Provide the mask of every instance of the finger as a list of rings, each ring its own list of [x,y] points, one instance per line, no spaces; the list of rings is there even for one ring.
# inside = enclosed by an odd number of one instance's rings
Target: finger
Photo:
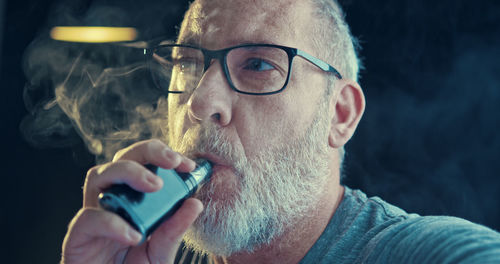
[[[127,260],[126,263],[137,263],[143,259],[149,259],[153,263],[173,263],[184,234],[188,228],[194,221],[203,209],[203,205],[199,200],[192,198],[186,200],[176,213],[168,220],[159,227],[152,235],[147,242],[137,247],[132,248],[127,256]]]
[[[162,179],[140,164],[134,161],[121,160],[116,162],[97,166],[89,170],[84,187],[84,207],[96,207],[98,194],[113,184],[125,183],[134,189],[143,192],[153,192],[159,190],[163,185]]]
[[[135,245],[141,241],[142,236],[119,216],[109,212],[97,209],[81,209],[73,219],[69,226],[69,230],[64,241],[63,246],[64,250],[77,250],[83,245],[101,239],[113,241],[129,246]]]
[[[203,206],[200,200],[193,198],[191,198],[186,200],[176,213],[168,220],[159,227],[152,235],[149,241],[149,256],[153,261],[153,263],[173,263],[177,251],[184,235],[187,230],[203,210]]]
[[[141,164],[152,164],[167,169],[171,169],[175,168],[180,171],[185,172],[192,171],[195,167],[195,162],[170,149],[165,143],[157,139],[153,139],[139,142],[117,152],[112,161],[123,160],[134,160]]]

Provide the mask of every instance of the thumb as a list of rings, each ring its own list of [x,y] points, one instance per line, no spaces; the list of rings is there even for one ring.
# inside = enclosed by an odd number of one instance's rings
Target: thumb
[[[203,209],[203,205],[200,200],[193,198],[188,198],[182,205],[173,216],[162,224],[151,236],[147,243],[147,251],[141,251],[148,255],[148,258],[151,263],[173,263],[178,249],[181,243],[184,234],[196,219]],[[129,259],[126,261],[133,261],[130,263],[137,263],[133,260]],[[136,255],[131,252],[130,257]],[[146,246],[146,243],[141,246]]]

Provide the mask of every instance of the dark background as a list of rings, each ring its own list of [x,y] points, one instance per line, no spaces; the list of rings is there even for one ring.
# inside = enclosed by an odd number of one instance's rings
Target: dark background
[[[348,187],[362,188],[369,196],[376,195],[411,212],[427,215],[445,214],[459,216],[500,231],[500,137],[497,132],[500,127],[500,1],[482,1],[448,0],[402,1],[398,0],[376,1],[347,0],[343,3],[352,32],[359,38],[363,48],[360,53],[366,68],[361,73],[360,81],[367,99],[367,108],[357,133],[347,147],[348,154],[344,170]],[[81,141],[73,141],[72,147],[46,148],[34,147],[23,140],[19,127],[22,119],[29,114],[23,102],[23,91],[26,81],[22,68],[23,52],[31,41],[45,34],[53,18],[54,1],[47,0],[10,1],[0,2],[0,29],[1,65],[1,100],[3,157],[1,170],[2,202],[1,218],[3,263],[55,263],[59,260],[60,248],[68,223],[81,204],[81,191],[86,171],[93,163],[93,158],[86,150]],[[174,33],[174,25],[180,21],[187,1],[164,1],[157,16],[148,16],[155,29],[144,29],[144,37]],[[108,5],[125,5],[134,14],[140,6],[148,6],[148,0],[134,5],[131,1],[101,1]],[[80,0],[73,11],[81,16],[96,3]],[[131,15],[131,25],[145,23]]]

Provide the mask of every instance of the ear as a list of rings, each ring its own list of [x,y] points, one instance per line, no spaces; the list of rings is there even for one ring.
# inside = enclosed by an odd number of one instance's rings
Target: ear
[[[329,136],[329,145],[334,148],[339,148],[345,145],[352,136],[363,114],[365,107],[365,100],[364,95],[358,83],[351,80],[344,79],[337,82],[337,87],[340,87],[336,94],[332,97],[330,106],[333,114]]]

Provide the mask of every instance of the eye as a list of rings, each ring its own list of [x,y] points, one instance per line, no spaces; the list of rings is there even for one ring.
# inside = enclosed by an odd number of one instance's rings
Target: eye
[[[182,58],[180,59],[175,59],[172,63],[180,69],[183,70],[189,67],[194,63],[190,60],[186,58]]]
[[[273,70],[276,68],[271,64],[262,59],[258,58],[251,58],[247,60],[244,66],[245,71],[246,70],[257,71],[264,71]]]
[[[199,62],[196,59],[192,58],[184,58],[180,59],[177,59],[172,62],[174,66],[179,72],[187,74],[192,74],[195,72],[201,67]]]

